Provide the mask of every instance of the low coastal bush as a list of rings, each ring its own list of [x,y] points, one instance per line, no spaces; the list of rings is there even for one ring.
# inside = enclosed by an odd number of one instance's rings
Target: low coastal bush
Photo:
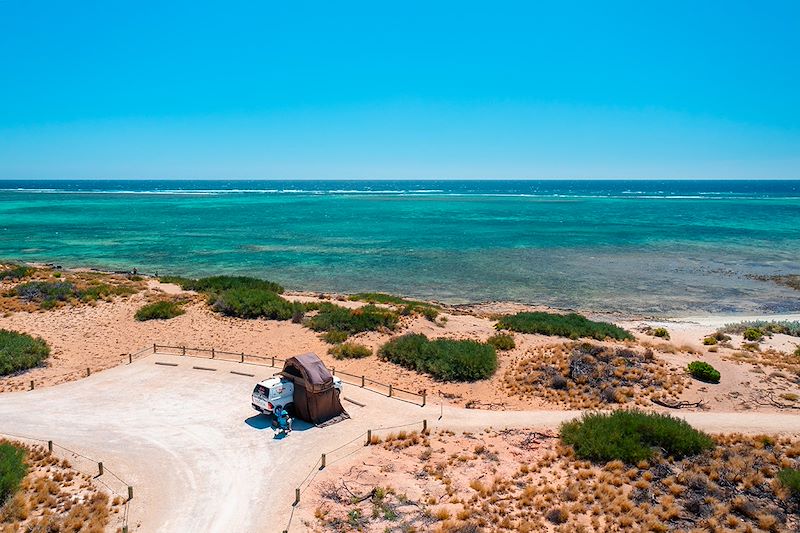
[[[416,315],[420,315],[430,321],[435,321],[439,314],[439,310],[433,306],[427,305],[422,305],[410,304],[405,306],[401,310],[401,314],[405,316]]]
[[[321,338],[326,342],[332,344],[338,344],[342,343],[348,339],[350,333],[346,332],[337,330],[332,330],[322,333]]]
[[[10,294],[28,302],[36,302],[44,309],[54,308],[59,302],[66,302],[72,300],[79,300],[83,302],[90,302],[114,296],[130,295],[136,292],[135,288],[124,285],[112,285],[96,282],[81,288],[70,282],[62,281],[32,281],[15,286]]]
[[[794,354],[795,356],[800,357],[800,346],[799,346],[795,349]]]
[[[718,344],[718,342],[717,338],[713,336],[709,336],[709,337],[704,338],[703,343],[705,345],[710,346]]]
[[[662,338],[666,340],[670,340],[670,335],[667,329],[662,327],[657,327],[659,328],[654,328],[652,331],[652,335],[656,337]]]
[[[77,295],[80,300],[84,302],[88,302],[95,301],[99,299],[105,299],[114,296],[124,296],[133,294],[137,291],[133,287],[122,285],[115,286],[102,283],[92,283],[86,287],[77,291]]]
[[[17,280],[22,279],[28,277],[34,273],[36,269],[25,265],[14,265],[0,270],[0,280]]]
[[[23,449],[6,442],[0,442],[0,508],[18,491],[20,484],[27,474],[27,467],[25,463],[25,452]]]
[[[383,293],[372,293],[359,293],[349,296],[348,299],[352,301],[363,301],[369,303],[389,304],[401,307],[400,313],[405,316],[417,314],[423,316],[433,322],[438,316],[440,309],[438,306],[425,302],[407,299],[394,295]]]
[[[50,355],[50,348],[42,338],[35,338],[26,334],[0,329],[0,376],[10,374],[38,366]]]
[[[521,312],[514,315],[503,316],[498,322],[497,328],[523,333],[534,333],[552,336],[560,336],[574,339],[586,337],[602,340],[609,338],[617,340],[631,340],[635,337],[620,327],[609,323],[593,321],[579,314],[574,313],[566,314],[561,314],[542,312]]]
[[[765,335],[782,334],[791,336],[800,337],[800,321],[746,321],[738,323],[728,324],[718,330],[718,334],[742,334],[747,340],[754,341],[758,341]]]
[[[514,349],[516,346],[513,336],[507,334],[501,333],[492,336],[487,339],[487,343],[495,347],[496,350],[503,351]]]
[[[78,298],[79,294],[78,290],[74,284],[70,282],[57,282],[33,281],[18,285],[13,289],[12,294],[27,302],[37,302],[46,308],[54,306],[58,302],[64,302],[74,298]]]
[[[397,296],[385,293],[371,292],[359,293],[348,296],[348,300],[353,301],[362,301],[368,303],[375,303],[399,305],[406,305],[410,304],[427,305],[423,302],[410,300]]]
[[[763,338],[764,334],[760,329],[756,328],[748,328],[743,332],[743,336],[745,340],[752,341],[759,341]]]
[[[694,361],[688,364],[688,372],[695,378],[701,381],[711,383],[718,383],[721,377],[720,372],[715,369],[712,365],[702,361]]]
[[[430,340],[423,334],[407,334],[391,340],[380,348],[379,356],[383,359],[420,372],[427,373],[438,379],[446,381],[464,381],[469,382],[487,378],[493,375],[497,367],[497,356],[493,346],[470,340],[460,340],[440,339]]]
[[[220,293],[224,291],[235,289],[246,289],[266,291],[280,294],[284,292],[284,288],[279,284],[265,280],[246,276],[233,276],[222,275],[196,279],[174,276],[166,276],[158,278],[161,282],[178,284],[182,289],[208,293]]]
[[[800,496],[800,470],[791,468],[783,468],[778,474],[778,478],[782,485],[788,488],[793,495]]]
[[[667,415],[634,410],[618,410],[611,413],[586,413],[580,419],[562,424],[560,431],[561,440],[566,444],[572,446],[578,458],[601,462],[620,460],[627,463],[634,463],[652,458],[655,448],[663,449],[667,455],[679,458],[695,455],[712,448],[715,444],[709,436],[693,428],[686,421]]]
[[[212,296],[209,301],[213,310],[227,316],[251,319],[262,318],[276,320],[287,320],[291,319],[296,308],[301,308],[302,304],[289,302],[273,291],[261,289],[242,287],[228,289]]]
[[[373,351],[368,347],[360,344],[352,343],[343,343],[329,348],[328,353],[338,360],[345,359],[359,359],[371,356]]]
[[[185,312],[180,303],[169,301],[159,301],[144,305],[138,309],[134,316],[137,321],[144,321],[157,319],[162,320],[170,319],[184,314]]]
[[[370,304],[356,309],[350,309],[326,302],[319,305],[318,313],[308,321],[308,325],[313,331],[324,332],[336,331],[345,333],[349,335],[366,331],[378,331],[384,329],[393,330],[397,325],[399,318],[396,312]]]

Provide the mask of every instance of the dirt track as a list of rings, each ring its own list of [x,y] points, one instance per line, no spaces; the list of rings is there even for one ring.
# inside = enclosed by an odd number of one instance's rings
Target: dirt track
[[[306,479],[323,452],[328,452],[354,439],[367,430],[428,420],[430,428],[466,429],[510,427],[553,428],[579,413],[567,411],[480,411],[440,406],[434,399],[424,408],[347,385],[344,395],[366,405],[362,407],[344,402],[353,419],[325,428],[299,428],[286,439],[274,440],[272,432],[250,407],[249,398],[254,382],[272,374],[274,369],[241,364],[153,354],[130,364],[96,374],[82,380],[40,390],[0,395],[0,432],[48,439],[105,462],[108,467],[135,486],[136,494],[131,506],[131,531],[190,531],[283,531],[291,514],[294,491]],[[691,424],[711,432],[800,433],[800,415],[777,413],[716,413],[684,413]],[[363,448],[361,438],[328,456],[328,463],[341,460]],[[233,374],[229,370],[245,371],[256,374],[254,378]],[[197,370],[192,366],[212,367],[217,371]],[[155,361],[173,363],[179,366],[157,365]]]

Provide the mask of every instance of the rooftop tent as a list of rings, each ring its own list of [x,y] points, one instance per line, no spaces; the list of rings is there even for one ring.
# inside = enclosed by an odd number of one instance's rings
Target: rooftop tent
[[[347,417],[339,398],[339,392],[333,385],[333,376],[315,353],[305,353],[291,358],[287,360],[281,373],[285,378],[290,379],[294,382],[294,408],[299,418],[315,424],[320,424],[342,415]]]

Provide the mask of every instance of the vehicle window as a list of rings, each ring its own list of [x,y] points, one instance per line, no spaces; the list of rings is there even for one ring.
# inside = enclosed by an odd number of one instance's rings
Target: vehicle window
[[[255,391],[258,394],[267,397],[269,396],[270,390],[267,388],[261,385],[257,385]]]

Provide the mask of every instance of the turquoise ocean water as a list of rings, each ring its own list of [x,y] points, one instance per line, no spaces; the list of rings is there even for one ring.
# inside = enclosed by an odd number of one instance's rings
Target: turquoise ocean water
[[[290,288],[318,291],[384,291],[457,303],[491,300],[510,300],[559,307],[660,315],[700,312],[787,312],[800,310],[800,292],[748,277],[761,274],[800,273],[800,181],[397,181],[53,181],[0,181],[0,258],[85,266],[190,275],[233,273],[254,275],[278,281]]]

